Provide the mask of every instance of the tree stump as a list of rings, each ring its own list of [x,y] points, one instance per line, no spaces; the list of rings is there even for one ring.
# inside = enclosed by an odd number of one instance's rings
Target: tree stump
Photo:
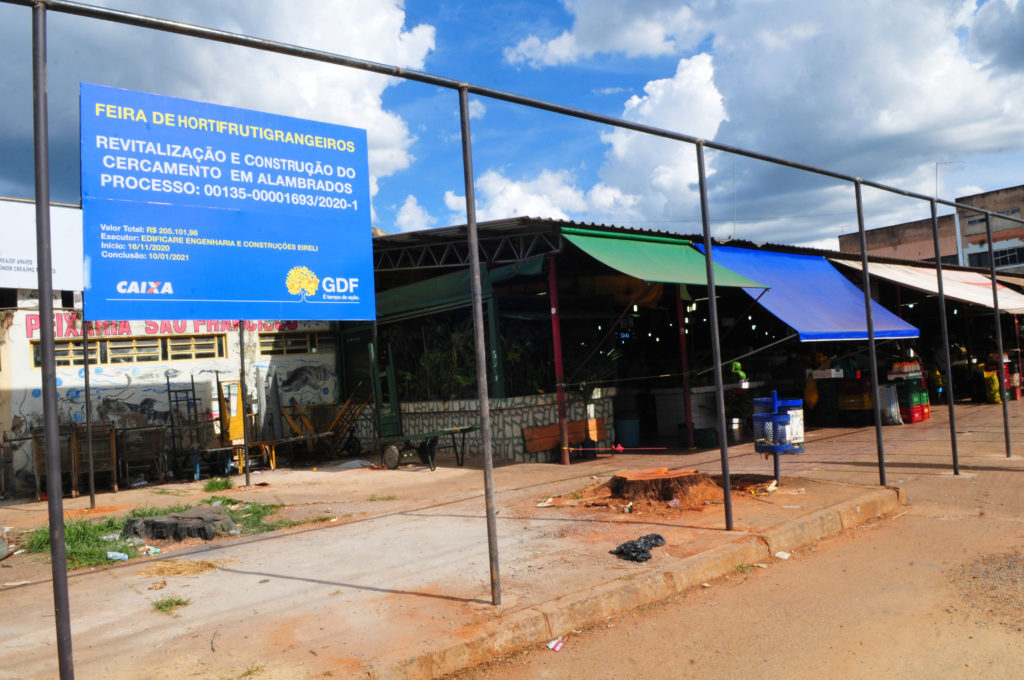
[[[705,500],[721,500],[722,490],[707,474],[694,470],[676,470],[670,471],[665,468],[654,468],[641,470],[625,471],[612,477],[609,484],[611,495],[632,501],[645,500],[668,501],[676,497],[684,507],[702,505]]]
[[[152,539],[172,539],[178,541],[191,537],[197,537],[206,540],[211,540],[220,535],[226,534],[236,527],[234,523],[222,508],[207,506],[197,506],[181,512],[158,516],[142,518],[133,518],[128,520],[122,534],[126,538],[136,536]]]

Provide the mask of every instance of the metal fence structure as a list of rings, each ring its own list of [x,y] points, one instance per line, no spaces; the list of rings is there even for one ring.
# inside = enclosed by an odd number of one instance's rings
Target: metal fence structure
[[[862,187],[867,187],[929,203],[938,283],[938,299],[949,399],[950,435],[954,474],[959,474],[953,392],[936,206],[943,205],[983,215],[985,220],[996,327],[997,352],[1004,355],[991,231],[991,217],[1023,224],[1021,219],[824,169],[672,131],[418,71],[236,33],[63,0],[0,0],[32,9],[35,185],[42,363],[42,387],[50,531],[59,665],[62,680],[74,677],[72,657],[62,510],[52,304],[48,130],[47,125],[46,31],[47,10],[235,45],[409,80],[457,92],[459,102],[479,400],[492,597],[494,606],[501,602],[495,514],[492,452],[480,271],[468,98],[470,94],[692,145],[696,153],[707,280],[716,398],[718,439],[720,443],[726,530],[733,529],[722,371],[705,158],[705,148],[839,180],[851,186],[857,211],[872,386],[876,394],[879,385],[870,291],[870,276],[866,247]],[[886,485],[884,446],[878,400],[874,399],[874,408],[879,484]],[[1011,449],[1005,384],[1000,380],[1006,453],[1009,458]],[[564,395],[564,385],[558,384],[558,393]]]

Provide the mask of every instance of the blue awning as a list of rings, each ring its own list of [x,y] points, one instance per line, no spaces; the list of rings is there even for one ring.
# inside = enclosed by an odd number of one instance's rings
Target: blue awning
[[[743,289],[766,309],[797,332],[801,341],[860,340],[868,339],[863,291],[855,286],[822,257],[719,246],[712,249],[714,262],[771,287],[766,291],[755,288]],[[874,334],[877,339],[917,338],[920,332],[872,300]]]

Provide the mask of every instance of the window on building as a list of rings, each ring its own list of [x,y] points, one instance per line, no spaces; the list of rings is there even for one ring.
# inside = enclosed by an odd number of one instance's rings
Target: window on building
[[[201,336],[173,336],[163,338],[165,356],[171,360],[198,359],[225,357],[225,335],[203,335]]]
[[[259,333],[259,350],[261,355],[283,355],[317,353],[317,352],[334,351],[336,345],[335,334],[327,331],[291,332]]]
[[[89,344],[89,363],[93,365],[154,362],[161,361],[218,358],[226,356],[226,343],[224,334],[195,336],[142,337],[92,338]],[[82,339],[69,340],[56,340],[54,345],[57,366],[85,365]],[[41,341],[32,341],[31,346],[34,367],[42,366]]]

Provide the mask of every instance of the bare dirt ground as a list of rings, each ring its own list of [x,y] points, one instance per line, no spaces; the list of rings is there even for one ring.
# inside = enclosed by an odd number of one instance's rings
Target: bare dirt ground
[[[71,611],[77,677],[106,679],[370,677],[383,661],[402,660],[474,634],[484,624],[502,621],[512,612],[652,569],[731,539],[722,529],[722,506],[712,501],[696,509],[636,504],[628,514],[619,506],[544,505],[549,498],[580,500],[617,470],[664,466],[718,473],[718,451],[680,455],[611,457],[572,466],[521,465],[496,469],[502,605],[491,605],[480,472],[444,460],[436,473],[417,466],[396,470],[280,470],[253,478],[269,485],[230,491],[242,500],[284,503],[293,517],[336,517],[309,527],[179,549],[162,558],[71,575]],[[1024,496],[1019,492],[1024,460],[1004,457],[998,407],[958,407],[962,476],[949,474],[948,425],[940,418],[910,427],[886,429],[889,484],[905,489],[910,503],[900,512],[761,566],[737,565],[735,572],[669,600],[567,633],[566,645],[558,654],[540,646],[453,677],[467,680],[481,678],[873,678],[877,677],[1018,678],[1024,665],[1021,539],[1024,535]],[[738,486],[733,497],[737,535],[764,529],[878,486],[873,429],[813,432],[807,453],[783,462],[783,487],[765,496],[760,483]],[[56,678],[52,594],[45,559],[21,555],[2,563],[0,586],[27,580],[25,585],[0,588],[0,678]],[[191,502],[206,495],[195,483],[102,495],[101,506]],[[649,562],[634,565],[608,554],[618,543],[653,531],[666,537]],[[0,524],[28,528],[45,522],[44,503],[0,504]],[[745,447],[734,448],[730,459],[735,476],[770,472],[771,465]],[[191,601],[170,615],[153,611],[153,599],[171,594]],[[1015,433],[1024,433],[1020,402],[1011,405]],[[213,568],[176,570],[179,561],[210,563]],[[82,511],[89,499],[72,499],[68,511]]]
[[[889,464],[890,479],[908,493],[910,503],[901,512],[794,553],[789,560],[773,562],[765,568],[745,568],[664,603],[620,616],[568,636],[560,653],[539,646],[491,664],[450,676],[454,680],[516,680],[552,678],[763,678],[767,679],[858,678],[1007,679],[1024,677],[1024,500],[1020,458],[1006,459],[984,446],[961,448],[963,475],[954,478],[948,471],[948,445],[931,459],[921,446],[915,455],[894,455]]]

